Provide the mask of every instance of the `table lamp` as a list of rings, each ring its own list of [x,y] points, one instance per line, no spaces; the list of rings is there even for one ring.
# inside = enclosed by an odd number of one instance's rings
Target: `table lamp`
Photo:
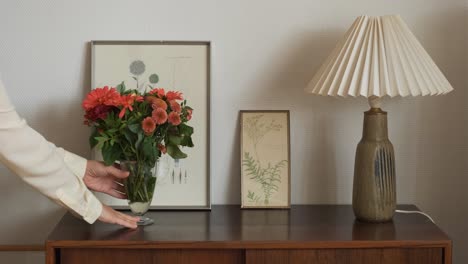
[[[356,219],[373,222],[383,222],[391,220],[396,208],[396,196],[395,163],[393,146],[388,138],[387,121],[387,113],[381,109],[381,97],[439,95],[451,92],[453,88],[399,15],[377,17],[359,16],[304,90],[313,94],[327,96],[355,97],[362,96],[368,99],[370,110],[364,113],[363,136],[357,147],[355,162],[353,189],[353,208]]]

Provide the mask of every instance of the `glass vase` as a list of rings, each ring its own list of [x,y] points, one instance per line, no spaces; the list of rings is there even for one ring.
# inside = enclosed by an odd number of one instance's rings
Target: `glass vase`
[[[123,183],[126,191],[128,203],[132,213],[140,217],[139,225],[149,225],[155,222],[154,220],[148,217],[144,216],[151,204],[155,189],[156,181],[157,162],[151,166],[146,163],[138,161],[121,161],[120,163],[121,169],[130,173]]]

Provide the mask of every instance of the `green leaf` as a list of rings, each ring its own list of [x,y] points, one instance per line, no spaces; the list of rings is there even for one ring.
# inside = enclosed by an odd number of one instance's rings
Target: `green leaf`
[[[183,139],[180,144],[182,146],[190,147],[194,147],[194,146],[191,136],[186,136],[184,137],[183,138]]]
[[[153,84],[159,83],[158,82],[159,80],[159,76],[157,74],[153,74],[149,76],[149,82]]]
[[[110,138],[99,136],[101,137],[95,137],[96,142],[97,140],[96,148],[98,149],[102,149],[104,145],[109,139]]]
[[[179,125],[179,130],[180,134],[182,134],[190,136],[194,133],[194,131],[193,127],[187,125],[182,123],[182,124]]]
[[[155,149],[157,149],[154,144],[153,138],[151,137],[145,137],[141,145],[141,149],[142,154],[145,158],[145,162],[149,165],[154,165],[156,161],[157,157],[156,155],[159,153],[155,152]]]
[[[128,126],[128,129],[132,132],[136,134],[138,134],[141,130],[141,125],[138,123],[134,123],[136,124],[132,124]]]
[[[165,147],[167,148],[167,152],[172,158],[177,159],[182,159],[187,157],[187,154],[186,154],[181,151],[177,145],[169,144]]]
[[[123,133],[129,144],[133,145],[133,142],[137,141],[136,140],[135,134],[128,130],[124,130]]]
[[[181,136],[173,135],[169,135],[168,139],[169,143],[170,144],[177,145],[181,145],[181,143],[183,139],[183,137]]]
[[[122,153],[122,151],[119,145],[117,144],[111,145],[107,143],[103,146],[102,150],[102,154],[104,161],[105,165],[108,166],[113,165],[118,158],[119,158]]]
[[[96,137],[100,134],[99,133],[95,127],[93,127],[92,130],[92,132],[89,138],[89,143],[91,148],[94,148],[98,143],[98,142],[95,137]]]
[[[142,150],[143,154],[147,156],[148,157],[152,157],[154,153],[153,150],[154,148],[152,143],[154,142],[151,139],[151,137],[146,137],[143,142],[142,145]]]
[[[121,94],[126,90],[125,84],[122,80],[122,83],[121,83],[116,86],[116,90]]]
[[[119,130],[116,128],[110,128],[112,129],[108,129],[107,132],[109,134],[111,134],[116,132]]]
[[[109,113],[104,121],[105,121],[106,127],[113,128],[119,127],[121,122],[120,118],[117,117],[113,111],[109,112]]]
[[[137,134],[137,141],[135,143],[135,149],[138,149],[143,139],[144,138],[143,133],[142,134],[141,132]]]

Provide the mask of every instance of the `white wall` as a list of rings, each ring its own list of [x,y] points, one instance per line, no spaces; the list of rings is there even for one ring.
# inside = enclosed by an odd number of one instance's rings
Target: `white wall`
[[[400,14],[454,86],[456,91],[444,97],[387,100],[384,107],[389,113],[390,136],[396,150],[398,203],[415,203],[434,217],[439,224],[454,239],[456,263],[468,263],[468,232],[467,156],[467,59],[466,0],[391,0],[263,1],[121,1],[117,0],[43,1],[0,1],[0,70],[9,93],[19,112],[38,130],[55,143],[79,154],[88,156],[87,129],[82,123],[80,101],[89,89],[90,67],[88,40],[209,40],[213,42],[212,162],[213,204],[240,203],[238,113],[240,109],[291,109],[292,185],[292,203],[350,203],[355,147],[360,138],[363,111],[367,108],[365,100],[349,100],[314,97],[303,93],[304,87],[337,41],[358,15]],[[0,206],[28,217],[30,225],[36,225],[35,219],[42,219],[44,212],[50,213],[49,224],[57,221],[56,207],[21,184],[10,173],[2,172],[0,189],[8,191],[9,202],[3,199]]]

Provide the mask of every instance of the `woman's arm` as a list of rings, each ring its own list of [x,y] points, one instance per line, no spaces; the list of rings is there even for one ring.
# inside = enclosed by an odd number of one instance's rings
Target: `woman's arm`
[[[4,87],[0,80],[0,161],[7,167],[29,184],[53,200],[65,206],[76,214],[80,215],[83,219],[89,223],[95,222],[101,214],[102,209],[102,205],[98,199],[87,189],[81,178],[76,176],[64,163],[64,158],[59,154],[60,149],[57,148],[38,133],[27,125],[24,119],[20,118],[9,100]],[[84,170],[87,163],[74,165],[74,170]]]
[[[107,167],[97,162],[90,162],[80,157],[55,146],[26,124],[25,120],[19,117],[9,100],[2,82],[0,81],[0,161],[27,183],[56,202],[67,208],[75,214],[80,216],[89,223],[93,223],[98,219],[103,222],[116,224],[131,228],[136,228],[139,218],[130,216],[116,211],[106,205],[102,205],[98,199],[89,191],[84,182],[88,178],[94,189],[118,196],[115,191],[116,187],[112,185],[114,177],[124,177],[123,172]],[[88,173],[91,168],[100,171],[101,173]]]

